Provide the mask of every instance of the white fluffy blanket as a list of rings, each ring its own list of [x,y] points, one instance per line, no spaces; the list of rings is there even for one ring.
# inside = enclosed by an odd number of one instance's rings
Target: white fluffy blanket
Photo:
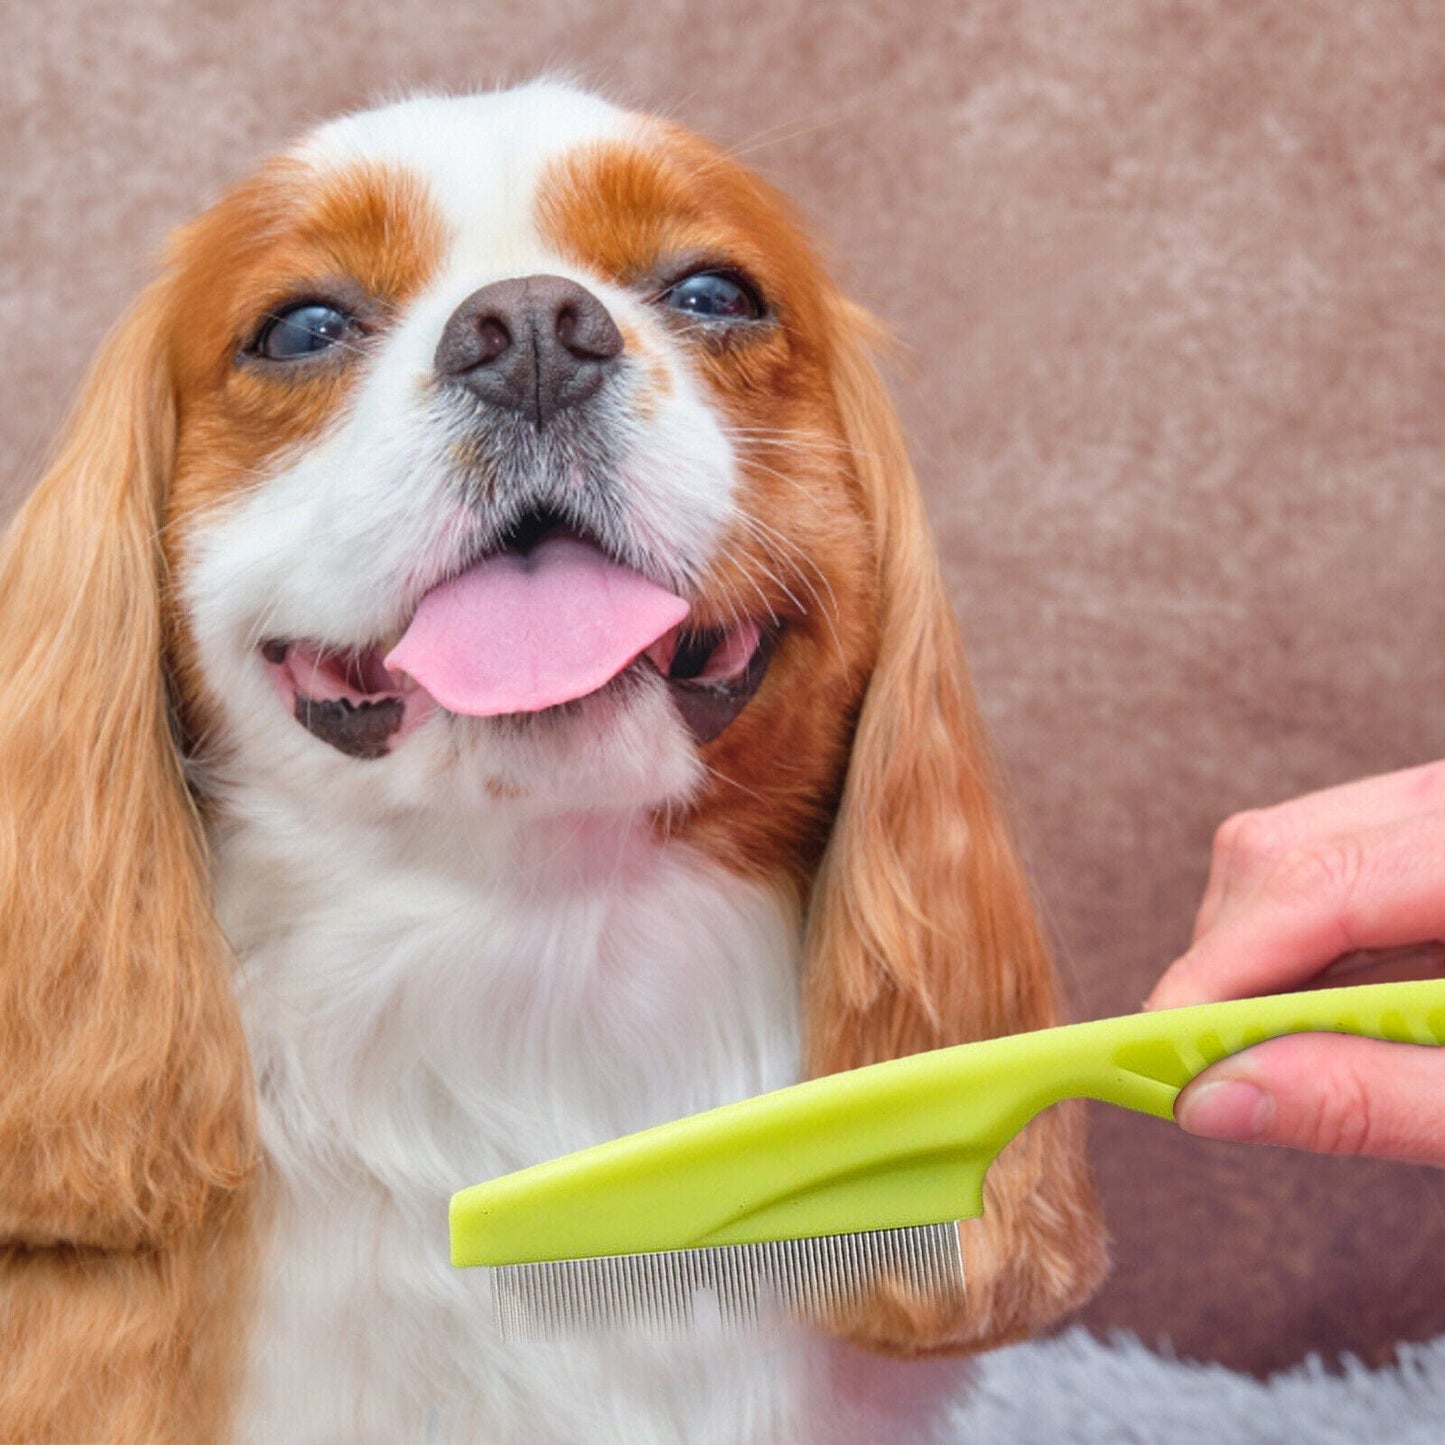
[[[1445,1335],[1423,1345],[1402,1345],[1397,1365],[1375,1371],[1349,1360],[1339,1372],[1327,1372],[1316,1359],[1262,1382],[1215,1365],[1184,1362],[1155,1354],[1127,1335],[1103,1343],[1079,1328],[1055,1339],[1022,1344],[982,1360],[969,1404],[954,1417],[959,1445],[1441,1445],[1445,1440]]]

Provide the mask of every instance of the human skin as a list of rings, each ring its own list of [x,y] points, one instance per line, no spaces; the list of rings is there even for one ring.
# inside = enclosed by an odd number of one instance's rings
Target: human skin
[[[1445,761],[1343,785],[1228,819],[1215,834],[1208,884],[1196,918],[1191,946],[1162,976],[1144,1007],[1165,1008],[1345,983],[1445,975]],[[1185,1131],[1204,1137],[1275,1144],[1324,1153],[1369,1155],[1445,1166],[1445,1050],[1336,1035],[1304,1034],[1271,1040],[1219,1062],[1183,1089],[1176,1103],[1176,1118]]]

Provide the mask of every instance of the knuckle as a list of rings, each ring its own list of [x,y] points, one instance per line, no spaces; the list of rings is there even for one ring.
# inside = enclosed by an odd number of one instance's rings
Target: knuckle
[[[1322,905],[1332,910],[1345,932],[1352,902],[1356,895],[1364,865],[1363,851],[1355,840],[1347,837],[1292,850],[1281,859],[1270,877],[1269,886],[1274,898],[1286,905]]]
[[[1275,860],[1289,850],[1291,839],[1291,831],[1276,809],[1256,809],[1235,814],[1222,823],[1215,834],[1213,853],[1216,862],[1227,864],[1257,864]]]
[[[1375,1131],[1370,1090],[1354,1069],[1342,1069],[1323,1077],[1306,1122],[1309,1147],[1319,1152],[1340,1155],[1375,1154]]]

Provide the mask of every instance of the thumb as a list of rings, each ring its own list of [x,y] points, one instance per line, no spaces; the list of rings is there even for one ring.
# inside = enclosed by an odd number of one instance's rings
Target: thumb
[[[1202,1073],[1181,1092],[1175,1104],[1175,1116],[1183,1130],[1201,1137],[1275,1144],[1327,1154],[1362,1154],[1445,1166],[1445,1049],[1329,1034],[1302,1034],[1271,1040],[1224,1060]]]

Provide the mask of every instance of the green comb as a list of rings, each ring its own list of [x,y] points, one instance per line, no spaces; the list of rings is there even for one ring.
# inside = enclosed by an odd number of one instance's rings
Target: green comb
[[[615,1328],[674,1329],[697,1323],[701,1315],[744,1327],[782,1312],[821,1320],[843,1315],[883,1277],[932,1298],[961,1293],[964,1284],[956,1220],[982,1215],[985,1172],[1003,1147],[1041,1110],[1065,1098],[1091,1098],[1168,1119],[1180,1088],[1217,1060],[1266,1039],[1298,1032],[1339,1032],[1420,1045],[1445,1043],[1445,979],[1330,989],[1144,1013],[944,1048],[810,1081],[628,1136],[461,1191],[450,1202],[452,1264],[494,1266],[499,1322],[508,1338],[538,1338]]]

